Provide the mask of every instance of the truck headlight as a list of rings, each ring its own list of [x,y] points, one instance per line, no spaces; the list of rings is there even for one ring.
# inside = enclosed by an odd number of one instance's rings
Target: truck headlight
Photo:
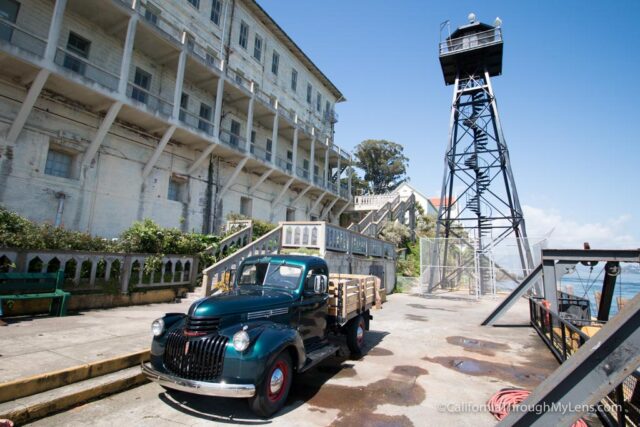
[[[241,330],[234,334],[233,339],[233,344],[235,351],[242,352],[247,349],[250,343],[250,339],[249,335],[245,330]]]
[[[164,319],[160,318],[155,320],[152,323],[151,328],[153,335],[157,337],[158,336],[162,335],[165,329],[165,324]]]

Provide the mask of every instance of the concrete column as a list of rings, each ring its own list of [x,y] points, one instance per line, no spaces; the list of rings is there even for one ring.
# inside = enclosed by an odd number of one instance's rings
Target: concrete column
[[[326,188],[329,182],[329,155],[330,153],[329,148],[327,145],[325,153],[324,172],[324,182]]]
[[[337,153],[338,155],[337,164],[336,181],[338,190],[338,194],[339,194],[341,183],[340,184],[341,168],[341,155],[339,151]]]
[[[312,137],[310,148],[310,172],[311,182],[314,183],[315,176],[314,172],[315,166],[315,137]]]
[[[47,44],[44,55],[45,60],[53,62],[58,44],[66,6],[67,0],[56,0],[48,33]]]
[[[187,53],[184,44],[179,57],[176,78],[176,82],[174,91],[173,106],[173,111],[172,116],[174,119],[178,119],[180,110],[180,104],[183,86],[184,80],[184,72],[186,60],[186,55]]]
[[[224,83],[225,79],[222,75],[219,80],[217,85],[215,106],[214,113],[214,118],[213,122],[215,127],[215,131],[214,134],[216,138],[219,136],[221,127],[222,108],[222,104],[224,92]],[[222,65],[224,69],[224,62]]]
[[[245,138],[247,145],[247,150],[251,149],[250,148],[251,140],[251,136],[253,129],[254,105],[255,97],[254,86],[254,82],[251,82],[251,87],[250,89],[252,93],[251,97],[249,101],[247,113],[247,118],[246,133]]]
[[[46,82],[50,73],[47,69],[41,69],[32,83],[14,121],[13,122],[8,132],[6,139],[8,143],[15,143],[26,122],[26,121]]]
[[[272,142],[272,160],[275,166],[277,165],[278,141],[278,132],[279,120],[278,105],[278,101],[276,98],[275,105],[276,112],[275,114],[273,123]]]
[[[129,19],[121,63],[120,78],[118,90],[120,94],[125,94],[127,86],[132,56],[138,19],[138,14],[134,12]]]
[[[348,172],[348,198],[350,201],[353,197],[352,196],[352,182],[353,168],[350,166],[349,165]]]
[[[293,157],[292,155],[293,169],[292,167],[293,175],[296,176],[297,175],[298,155],[298,131],[299,131],[297,126],[298,120],[297,113],[294,118],[294,122],[293,143]]]

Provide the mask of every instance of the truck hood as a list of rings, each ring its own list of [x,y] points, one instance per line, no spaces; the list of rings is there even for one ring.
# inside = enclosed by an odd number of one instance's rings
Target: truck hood
[[[294,298],[291,292],[283,290],[264,288],[261,286],[244,286],[228,292],[205,298],[195,302],[189,309],[189,315],[197,317],[218,317],[231,314],[244,313],[268,309],[278,306],[291,304]]]

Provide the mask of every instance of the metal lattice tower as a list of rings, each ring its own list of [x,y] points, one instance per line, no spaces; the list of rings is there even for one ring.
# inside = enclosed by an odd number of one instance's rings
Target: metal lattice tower
[[[524,219],[517,192],[490,78],[501,74],[503,45],[502,34],[499,18],[493,26],[477,22],[474,14],[469,14],[469,24],[459,28],[440,43],[439,56],[446,85],[454,85],[448,145],[445,155],[445,170],[435,236],[445,239],[443,245],[435,245],[431,266],[442,265],[447,262],[450,248],[447,238],[468,238],[473,242],[481,266],[479,282],[481,293],[489,293],[491,258],[485,254],[511,234],[517,236],[519,256],[524,274],[529,271],[533,264],[527,237]],[[429,279],[429,291],[446,284],[449,272],[445,269],[432,268]],[[454,201],[454,189],[458,196]]]

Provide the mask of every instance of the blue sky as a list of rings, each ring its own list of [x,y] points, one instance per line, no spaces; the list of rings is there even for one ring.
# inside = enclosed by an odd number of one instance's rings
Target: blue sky
[[[410,160],[409,175],[413,184],[426,194],[440,194],[452,91],[443,81],[437,54],[440,22],[451,19],[452,29],[465,23],[467,14],[473,10],[482,22],[492,23],[498,15],[502,20],[505,42],[503,76],[492,79],[520,197],[531,236],[540,236],[554,229],[551,241],[558,246],[580,246],[587,240],[597,247],[640,247],[640,191],[639,187],[640,141],[636,130],[640,119],[640,82],[636,76],[640,68],[640,26],[636,23],[640,12],[640,1],[485,1],[295,0],[259,0],[260,4],[269,12],[349,99],[337,108],[340,119],[336,129],[336,143],[349,150],[365,139],[388,139],[402,144]]]

